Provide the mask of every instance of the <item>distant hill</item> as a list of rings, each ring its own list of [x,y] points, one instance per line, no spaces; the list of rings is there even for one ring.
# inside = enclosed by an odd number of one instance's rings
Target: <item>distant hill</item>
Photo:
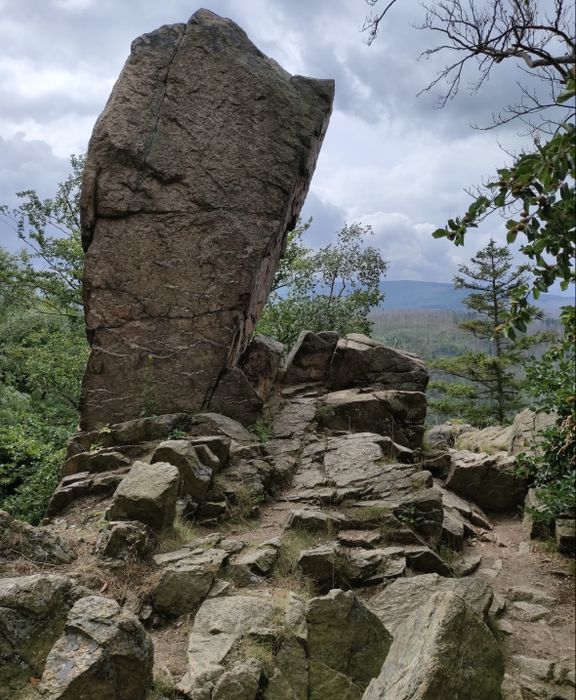
[[[449,283],[445,283],[402,280],[398,281],[382,281],[380,286],[385,295],[382,311],[407,310],[435,310],[466,311],[462,303],[469,292],[466,290],[457,290]],[[550,294],[543,294],[535,304],[544,310],[547,316],[557,318],[561,307],[574,302],[573,297]]]

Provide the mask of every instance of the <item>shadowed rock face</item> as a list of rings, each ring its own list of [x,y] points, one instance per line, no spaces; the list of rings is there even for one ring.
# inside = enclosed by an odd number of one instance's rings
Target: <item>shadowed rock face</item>
[[[82,191],[82,236],[86,257],[85,286],[86,322],[92,350],[83,385],[81,426],[84,430],[153,413],[193,412],[207,407],[225,368],[234,366],[245,349],[269,290],[288,230],[294,225],[307,191],[331,111],[334,82],[292,76],[258,50],[236,24],[201,9],[185,24],[165,26],[134,41],[130,56],[95,127],[89,147]]]

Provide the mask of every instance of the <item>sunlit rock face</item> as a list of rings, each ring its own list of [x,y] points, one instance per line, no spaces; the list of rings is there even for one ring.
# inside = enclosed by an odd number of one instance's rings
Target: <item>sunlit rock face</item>
[[[198,10],[186,24],[164,26],[135,40],[126,64],[95,127],[89,146],[82,190],[82,238],[86,256],[85,285],[86,325],[92,348],[82,390],[81,427],[86,430],[144,415],[196,411],[208,406],[221,377],[236,364],[247,344],[267,295],[290,228],[295,224],[308,188],[331,112],[334,82],[290,75],[256,48],[237,25],[206,10]]]

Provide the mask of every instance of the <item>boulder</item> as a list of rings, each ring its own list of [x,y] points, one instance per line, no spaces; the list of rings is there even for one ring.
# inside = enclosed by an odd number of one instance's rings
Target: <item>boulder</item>
[[[306,607],[307,641],[310,667],[309,674],[310,691],[308,697],[312,700],[325,700],[329,697],[336,698],[354,697],[350,692],[351,683],[362,692],[373,677],[378,675],[392,644],[392,637],[378,618],[359,602],[352,593],[339,590],[333,590],[325,596],[311,599]],[[327,693],[327,687],[331,688],[331,695]]]
[[[221,436],[240,443],[254,443],[254,434],[249,431],[240,423],[232,418],[218,413],[209,412],[195,414],[191,419],[188,428],[188,435],[196,437]]]
[[[284,348],[283,344],[259,334],[255,335],[239,363],[240,368],[261,400],[266,400],[271,392],[279,372],[282,361]]]
[[[253,425],[260,417],[263,405],[263,401],[241,369],[237,367],[229,367],[222,372],[215,389],[210,396],[208,407],[212,411],[220,413],[240,421],[245,425]]]
[[[501,452],[491,455],[466,451],[452,452],[452,464],[446,482],[446,487],[463,496],[469,498],[486,510],[501,511],[512,510],[523,502],[527,491],[526,481],[514,475],[513,470],[516,461],[514,457]]]
[[[112,600],[98,596],[88,596],[78,601],[69,613],[63,634],[49,653],[39,687],[40,694],[48,700],[78,700],[82,698],[106,698],[112,700],[144,700],[152,684],[153,648],[151,639],[135,616]]]
[[[456,450],[465,450],[490,454],[507,451],[512,433],[512,426],[490,426],[483,429],[465,431],[456,438],[454,446]]]
[[[252,658],[236,662],[231,669],[226,671],[220,676],[215,684],[211,700],[257,700],[260,684],[260,680],[262,673],[262,663],[256,659]]]
[[[572,555],[576,554],[576,519],[572,518],[558,518],[555,523],[555,535],[557,546],[559,551],[565,554]]]
[[[130,458],[121,452],[111,448],[102,448],[94,452],[81,452],[67,459],[63,464],[60,471],[60,476],[64,477],[81,472],[88,472],[90,473],[112,471],[130,465]]]
[[[283,380],[286,385],[322,382],[326,380],[331,359],[338,340],[338,334],[334,332],[326,332],[316,333],[309,331],[303,331],[292,348],[286,360],[286,367]]]
[[[425,439],[427,448],[438,450],[447,450],[454,447],[458,437],[471,431],[474,432],[477,430],[470,425],[458,423],[447,422],[433,427],[426,433]]]
[[[198,453],[193,444],[184,439],[164,441],[158,445],[151,458],[151,463],[167,463],[177,467],[180,477],[179,495],[188,496],[197,503],[202,502],[205,498],[210,486],[212,478],[212,469],[200,460]]]
[[[346,525],[346,519],[340,514],[336,512],[327,512],[317,509],[296,509],[290,511],[284,526],[285,530],[297,529],[313,532],[322,532],[326,534],[334,533]]]
[[[338,341],[330,365],[328,377],[328,387],[334,390],[354,387],[371,386],[379,389],[422,392],[426,390],[429,377],[424,361],[415,355],[385,346],[383,343],[360,334],[350,334]]]
[[[176,500],[180,476],[178,468],[170,464],[160,462],[153,464],[149,464],[142,462],[135,462],[130,471],[117,488],[108,512],[108,519],[113,520],[138,520],[156,531],[172,527],[176,512]]]
[[[126,562],[144,557],[152,547],[155,539],[151,530],[145,524],[135,521],[118,521],[109,523],[100,536],[97,545],[97,552],[100,557]]]
[[[195,412],[206,406],[226,368],[235,366],[248,345],[254,326],[268,295],[288,231],[293,228],[307,192],[331,110],[334,82],[292,76],[258,50],[237,25],[206,10],[198,10],[187,23],[166,25],[133,41],[130,55],[91,136],[85,167],[81,201],[82,244],[86,252],[85,283],[86,323],[92,349],[82,388],[81,426],[86,429],[148,413]]]
[[[540,431],[555,424],[557,419],[556,414],[540,413],[536,413],[528,409],[526,409],[515,416],[508,442],[507,451],[511,454],[515,455],[527,451],[534,451],[537,447],[539,439],[537,436]]]
[[[176,617],[193,612],[209,593],[215,578],[215,572],[205,564],[194,563],[194,558],[189,557],[174,563],[163,570],[160,578],[154,586],[150,593],[150,601],[154,610],[165,615]]]
[[[15,519],[5,511],[0,511],[0,563],[21,557],[39,564],[68,564],[75,559],[76,555],[72,548],[57,535],[45,527],[35,527],[27,523]]]
[[[253,630],[270,627],[276,614],[276,609],[270,600],[263,596],[242,596],[237,595],[206,599],[197,612],[189,639],[187,652],[188,660],[188,671],[178,686],[181,691],[194,697],[193,693],[205,688],[208,696],[218,679],[225,670],[223,663],[235,644]]]
[[[91,474],[87,472],[82,472],[64,477],[52,495],[47,510],[47,516],[52,516],[60,512],[73,502],[84,497],[91,496],[106,497],[113,493],[129,471],[129,466],[121,469],[110,472]]]
[[[37,678],[41,676],[48,653],[62,631],[68,613],[82,592],[68,577],[44,574],[35,574],[28,576],[0,579],[0,698],[7,700],[17,697],[20,690],[28,685],[32,677]]]
[[[423,606],[438,592],[450,591],[455,593],[466,602],[466,606],[485,619],[493,599],[492,588],[481,578],[461,579],[444,578],[436,574],[429,574],[409,578],[398,579],[385,588],[382,592],[366,601],[366,605],[373,611],[391,633],[395,635],[397,629],[413,612],[417,611]]]
[[[206,459],[207,454],[206,450],[209,450],[210,455],[214,455],[218,461],[218,467],[213,466],[213,471],[218,471],[226,465],[231,449],[232,443],[231,439],[222,435],[195,436],[186,438],[189,443],[195,448],[201,462],[207,466],[212,466],[212,459]]]
[[[546,511],[546,507],[539,497],[539,490],[535,488],[529,488],[524,503],[523,520],[523,524],[530,538],[546,538],[551,536],[552,525],[543,518],[539,518],[538,515]]]
[[[417,449],[422,445],[426,412],[426,398],[424,392],[406,391],[363,391],[359,389],[348,389],[330,393],[324,399],[317,412],[319,426],[335,430],[344,430],[354,432],[371,432],[386,436],[401,446],[395,453],[391,449],[390,458],[402,454],[402,447]]]
[[[437,593],[398,627],[394,635],[394,641],[378,678],[372,681],[363,696],[363,700],[443,700],[457,698],[463,700],[500,700],[504,670],[502,653],[493,635],[480,616],[468,607],[463,599],[452,591]]]

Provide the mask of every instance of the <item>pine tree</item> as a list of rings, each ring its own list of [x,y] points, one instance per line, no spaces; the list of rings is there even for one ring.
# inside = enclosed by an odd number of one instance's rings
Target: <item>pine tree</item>
[[[526,284],[529,265],[514,266],[512,256],[507,247],[499,247],[493,239],[488,245],[471,258],[471,264],[459,266],[459,274],[454,279],[454,288],[472,291],[463,302],[472,315],[459,326],[486,344],[486,352],[469,352],[454,358],[440,358],[432,364],[433,368],[464,381],[459,383],[435,382],[432,386],[442,395],[433,404],[437,411],[448,415],[455,414],[475,424],[486,424],[495,419],[500,425],[504,424],[511,413],[520,406],[522,382],[519,378],[519,371],[526,349],[546,339],[544,334],[517,336],[511,339],[504,331],[511,318],[511,301],[515,291]],[[541,312],[531,304],[528,308],[531,321],[542,316]]]

